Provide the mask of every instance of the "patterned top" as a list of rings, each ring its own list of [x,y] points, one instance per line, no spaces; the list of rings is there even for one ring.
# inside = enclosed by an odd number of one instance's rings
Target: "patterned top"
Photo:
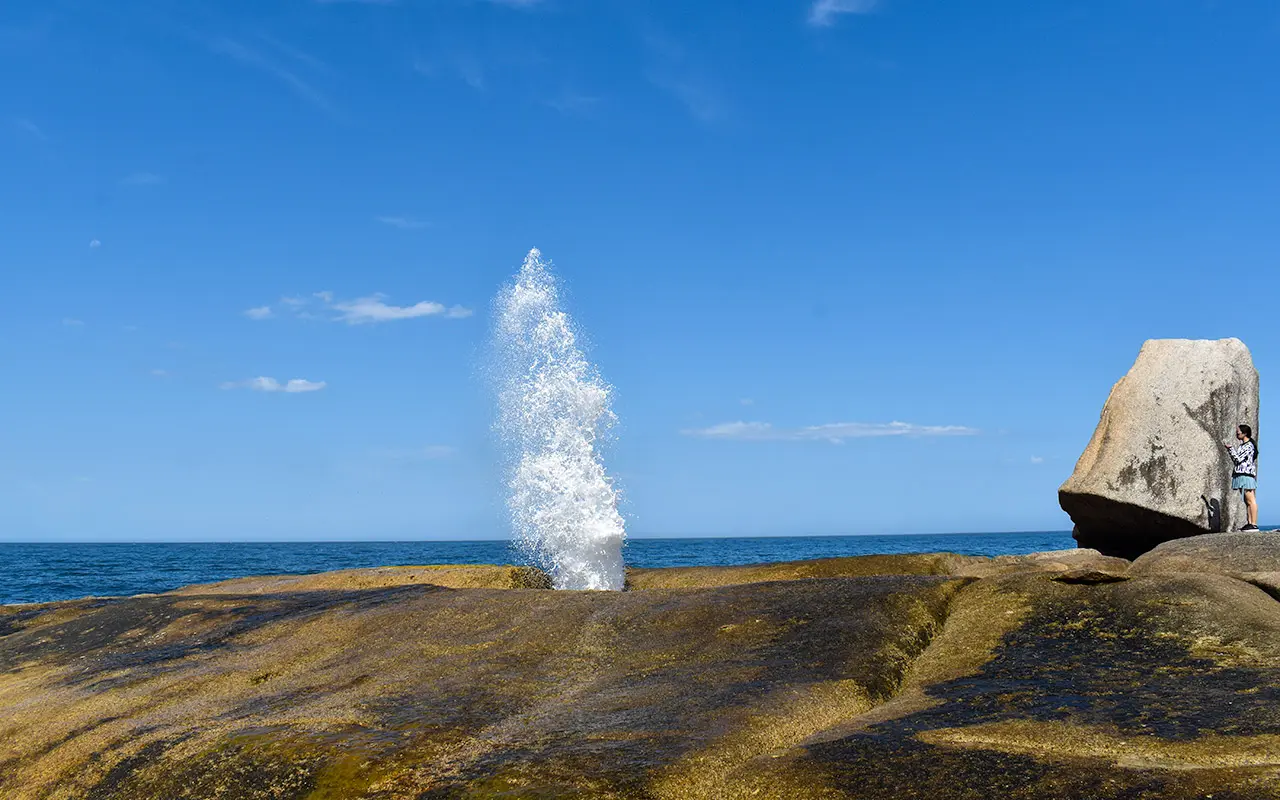
[[[1256,478],[1257,474],[1256,458],[1257,454],[1256,445],[1251,441],[1246,441],[1229,449],[1229,453],[1234,463],[1233,476],[1245,475]]]

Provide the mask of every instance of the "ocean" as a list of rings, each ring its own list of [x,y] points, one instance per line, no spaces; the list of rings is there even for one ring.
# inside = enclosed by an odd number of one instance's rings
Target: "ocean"
[[[115,596],[163,592],[187,585],[254,575],[316,573],[330,570],[398,565],[523,563],[522,557],[505,541],[418,541],[408,542],[160,543],[0,543],[0,604],[47,602],[93,596]],[[1030,533],[730,538],[630,539],[623,552],[628,567],[710,566],[774,562],[829,557],[892,553],[939,552],[989,556],[1061,549],[1075,547],[1069,532],[1038,532]]]

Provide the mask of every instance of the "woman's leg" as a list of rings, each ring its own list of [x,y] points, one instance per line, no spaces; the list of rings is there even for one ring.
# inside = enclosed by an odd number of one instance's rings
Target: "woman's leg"
[[[1249,524],[1256,526],[1258,517],[1258,509],[1256,499],[1256,492],[1253,490],[1248,490],[1244,492],[1244,496],[1247,507],[1247,515]]]

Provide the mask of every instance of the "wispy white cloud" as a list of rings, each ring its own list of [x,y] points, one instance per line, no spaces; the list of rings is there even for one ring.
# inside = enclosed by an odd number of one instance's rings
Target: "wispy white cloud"
[[[379,216],[374,219],[379,222],[386,225],[404,230],[418,230],[428,227],[428,223],[414,218],[403,216]]]
[[[754,404],[754,399],[750,398],[741,398],[739,401],[741,405],[746,406],[750,406]]]
[[[318,391],[326,388],[327,383],[323,381],[318,382],[302,379],[292,379],[282,383],[271,377],[258,377],[243,381],[225,382],[220,387],[225,390],[244,388],[256,391],[272,393],[305,393]]]
[[[386,322],[426,317],[439,317],[447,319],[461,319],[474,315],[472,309],[459,305],[447,306],[442,303],[424,300],[408,306],[394,305],[386,302],[387,296],[380,293],[350,300],[339,300],[332,291],[319,291],[307,296],[290,296],[281,299],[282,311],[291,312],[294,317],[302,319],[322,319],[354,325]],[[270,306],[248,309],[243,313],[253,319],[264,319],[273,315],[274,311]]]
[[[50,139],[43,130],[35,123],[31,120],[26,118],[17,118],[13,120],[15,126],[26,133],[42,142],[46,142]]]
[[[121,180],[121,184],[138,186],[159,185],[166,183],[166,179],[164,176],[149,172],[135,172]]]
[[[89,246],[92,249],[98,249],[101,245],[101,241],[95,238],[90,241]]]
[[[719,93],[703,80],[689,75],[679,76],[659,73],[655,73],[652,79],[655,84],[671,93],[685,108],[692,117],[700,122],[707,124],[713,123],[724,118],[726,114],[725,104]]]
[[[1042,456],[1032,456],[1030,459],[1030,463],[1036,465],[1044,464],[1045,460]]]
[[[62,321],[62,325],[70,327],[81,327],[86,324],[81,320],[73,318],[64,318]]]
[[[716,123],[728,116],[728,106],[718,86],[696,62],[685,47],[666,35],[651,33],[644,40],[651,57],[651,65],[645,75],[653,85],[665,91],[679,102],[694,119],[705,124]]]
[[[706,428],[683,430],[682,434],[699,438],[748,441],[824,441],[838,444],[850,439],[898,436],[919,437],[958,436],[970,436],[980,433],[976,428],[954,425],[938,426],[920,425],[895,421],[888,423],[834,423],[796,428],[777,428],[766,422],[739,422],[720,423]]]
[[[837,17],[849,14],[859,15],[871,13],[879,6],[879,0],[816,0],[810,8],[808,19],[809,24],[816,27],[828,27],[835,24]]]
[[[157,368],[151,370],[150,374],[155,377],[165,377],[169,375],[168,371],[164,369]]]
[[[501,80],[515,77],[526,78],[532,73],[546,67],[551,62],[534,39],[518,42],[510,42],[442,39],[436,42],[428,53],[416,55],[411,62],[412,71],[434,80],[457,80],[472,89],[481,92],[486,91]]]
[[[570,90],[566,90],[557,95],[544,101],[544,105],[566,115],[579,114],[585,115],[597,108],[601,101],[600,97],[585,94]]]
[[[331,307],[340,314],[340,320],[351,325],[383,322],[433,316],[443,316],[447,318],[457,318],[470,315],[470,311],[457,306],[449,308],[440,303],[429,301],[421,301],[410,306],[398,306],[387,304],[384,300],[385,296],[380,294],[348,301],[334,302]]]
[[[305,65],[310,68],[319,72],[328,73],[333,72],[328,64],[311,54],[293,45],[272,36],[259,30],[255,35],[258,39],[281,54]]]
[[[404,449],[389,449],[377,451],[376,455],[383,460],[398,462],[415,462],[440,460],[454,457],[458,452],[458,448],[450,445],[438,444],[425,445],[427,446]]]
[[[452,76],[476,91],[485,91],[488,84],[488,70],[484,62],[474,54],[456,53],[444,60],[443,64],[417,58],[413,63],[414,72],[429,78],[434,78]]]
[[[270,75],[290,88],[293,92],[323,111],[332,114],[336,111],[324,94],[293,72],[283,67],[267,56],[239,42],[226,38],[218,38],[209,43],[210,51]]]

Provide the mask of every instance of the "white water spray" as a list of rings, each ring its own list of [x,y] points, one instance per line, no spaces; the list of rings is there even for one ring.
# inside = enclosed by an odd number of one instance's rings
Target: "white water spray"
[[[511,455],[509,504],[516,543],[538,564],[549,571],[557,589],[623,589],[624,573],[621,551],[625,534],[616,493],[596,445],[616,419],[610,407],[610,389],[579,349],[571,319],[560,307],[556,281],[537,249],[530,250],[514,283],[505,287],[497,298],[495,339],[498,358],[499,416],[497,426]]]

